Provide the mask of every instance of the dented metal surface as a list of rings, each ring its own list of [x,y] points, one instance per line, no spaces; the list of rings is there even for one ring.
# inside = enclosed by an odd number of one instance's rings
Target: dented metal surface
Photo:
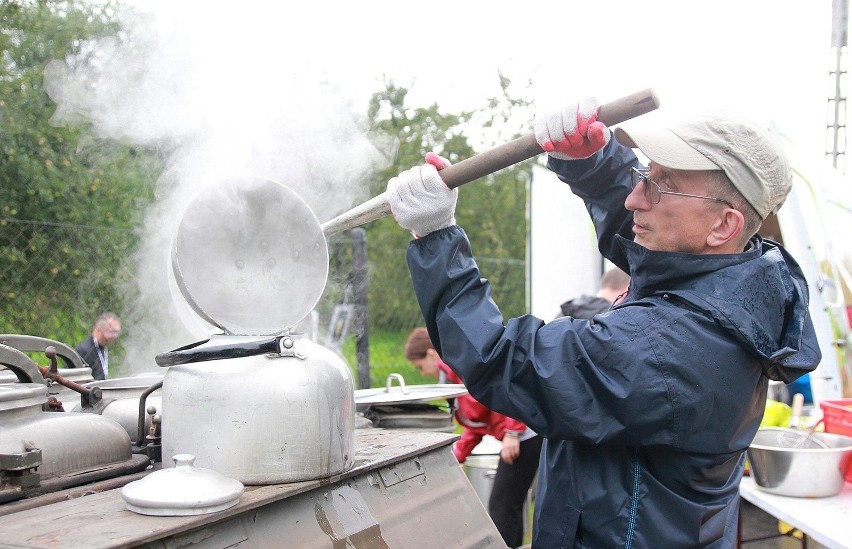
[[[85,546],[90,548],[143,547],[191,547],[195,549],[234,547],[279,547],[361,549],[384,548],[475,548],[505,547],[499,534],[449,448],[457,436],[440,433],[415,433],[369,429],[356,431],[355,467],[340,475],[306,482],[248,487],[237,505],[219,513],[189,517],[155,517],[139,515],[126,510],[117,489],[0,517],[0,541],[17,547],[56,548]]]

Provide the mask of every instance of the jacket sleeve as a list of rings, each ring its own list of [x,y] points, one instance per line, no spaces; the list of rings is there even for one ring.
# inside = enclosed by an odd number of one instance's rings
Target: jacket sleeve
[[[492,412],[496,418],[494,422],[499,426],[499,435],[494,435],[498,440],[502,440],[502,438],[505,434],[506,431],[511,431],[524,432],[526,429],[526,425],[522,422],[516,419],[500,414],[496,412]]]
[[[408,261],[416,294],[431,338],[441,356],[462,379],[471,395],[490,409],[523,422],[541,436],[601,441],[669,444],[671,436],[671,404],[666,385],[638,361],[624,359],[639,353],[653,353],[641,324],[631,320],[635,315],[623,314],[618,308],[598,316],[596,322],[566,317],[548,323],[529,315],[509,320],[505,325],[500,311],[492,299],[490,284],[481,278],[464,231],[456,225],[413,241],[408,250]]]
[[[633,239],[632,226],[632,215],[624,206],[624,202],[631,189],[629,167],[641,165],[632,150],[611,139],[606,147],[588,159],[570,161],[548,157],[548,166],[561,180],[569,185],[573,193],[583,200],[595,226],[600,253],[623,270],[629,273],[627,261],[614,235],[620,235],[629,240]]]
[[[460,439],[453,445],[453,452],[459,463],[463,463],[473,450],[481,441],[483,437],[482,435],[476,433],[470,429],[463,429]]]

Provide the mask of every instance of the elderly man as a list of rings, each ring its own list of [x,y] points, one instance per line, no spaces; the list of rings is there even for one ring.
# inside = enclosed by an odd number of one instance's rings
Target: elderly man
[[[616,130],[617,140],[597,118],[598,104],[589,99],[565,109],[535,114],[536,141],[549,153],[548,165],[586,204],[597,231],[600,252],[632,277],[627,298],[591,322],[566,316],[547,323],[530,315],[504,321],[473,258],[468,239],[454,219],[456,193],[443,184],[438,171],[446,162],[430,152],[426,165],[407,170],[388,182],[387,197],[398,224],[420,236],[408,246],[408,263],[428,331],[442,359],[458,373],[473,396],[491,409],[518,419],[544,437],[534,523],[534,547],[734,547],[736,536],[739,486],[746,452],[763,414],[769,378],[788,382],[815,368],[821,356],[808,311],[808,290],[801,269],[782,247],[755,234],[764,218],[781,207],[791,186],[788,163],[773,136],[747,120],[726,115],[698,118],[668,128]],[[633,151],[637,146],[651,162],[643,168]]]
[[[108,378],[108,367],[109,353],[108,346],[117,340],[121,332],[121,325],[119,317],[115,314],[110,312],[103,312],[96,320],[93,326],[92,335],[77,345],[74,349],[92,369],[92,375],[95,380],[103,380]]]

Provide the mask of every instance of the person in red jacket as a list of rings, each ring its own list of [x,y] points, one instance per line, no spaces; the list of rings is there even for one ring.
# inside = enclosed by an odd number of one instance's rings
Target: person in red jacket
[[[499,462],[488,504],[488,512],[508,547],[519,547],[523,541],[523,505],[538,468],[542,442],[540,437],[522,422],[490,410],[467,394],[456,399],[455,421],[463,428],[461,438],[454,445],[453,452],[461,464],[487,433],[502,442]],[[410,335],[405,345],[405,357],[423,374],[437,379],[442,383],[446,382],[460,384],[461,380],[439,356],[434,347],[425,328],[416,328]]]

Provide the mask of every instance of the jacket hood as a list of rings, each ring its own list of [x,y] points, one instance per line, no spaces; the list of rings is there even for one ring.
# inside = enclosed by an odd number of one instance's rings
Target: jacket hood
[[[816,368],[821,356],[808,308],[809,295],[806,281],[799,265],[780,245],[755,235],[748,251],[738,254],[712,255],[654,251],[622,237],[617,237],[630,265],[631,284],[630,295],[635,300],[657,294],[669,294],[708,314],[760,361],[764,374],[771,379],[788,383]]]

